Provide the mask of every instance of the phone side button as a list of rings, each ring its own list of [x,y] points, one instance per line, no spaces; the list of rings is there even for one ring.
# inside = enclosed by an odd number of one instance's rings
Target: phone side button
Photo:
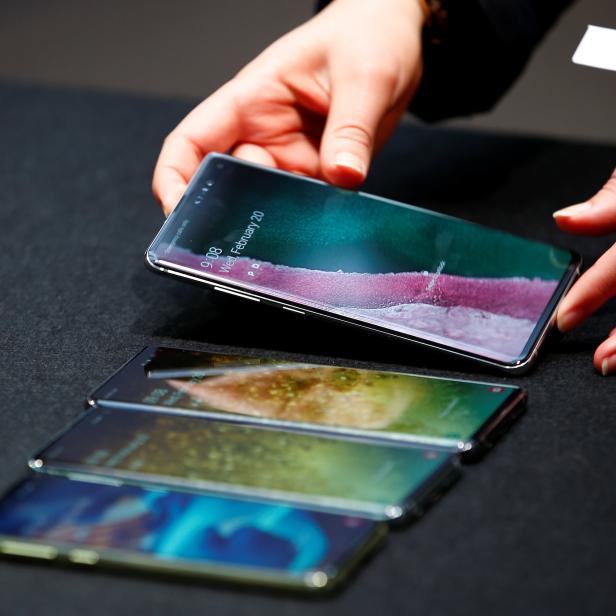
[[[79,564],[90,565],[94,565],[98,562],[100,558],[99,554],[95,551],[87,549],[71,549],[68,554],[68,558],[71,562]]]
[[[261,300],[258,298],[243,294],[239,292],[221,287],[215,286],[213,290],[224,293],[257,302]]]
[[[283,305],[283,310],[286,310],[290,312],[296,313],[301,315],[305,315],[305,312],[302,311],[285,305]]]
[[[58,555],[58,551],[55,547],[41,544],[31,543],[9,540],[2,540],[0,543],[0,553],[9,555],[43,559],[46,560],[54,560]]]

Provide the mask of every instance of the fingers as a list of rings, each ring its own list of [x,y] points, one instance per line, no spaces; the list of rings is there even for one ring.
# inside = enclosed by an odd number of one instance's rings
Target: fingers
[[[581,277],[564,299],[557,313],[557,325],[562,332],[567,331],[578,325],[607,301],[616,295],[616,243]],[[560,228],[571,233],[586,235],[602,235],[616,230],[616,169],[601,190],[587,202],[574,205],[554,213],[554,218]],[[607,339],[596,349],[593,361],[595,368],[605,376],[616,371],[616,329],[613,329]]]
[[[560,331],[565,332],[577,326],[606,302],[616,295],[616,243],[607,252],[602,255],[590,269],[585,272],[568,293],[559,307],[557,315],[557,324]]]
[[[584,235],[600,235],[616,230],[616,168],[611,177],[600,191],[588,201],[565,208],[554,213],[553,215],[559,227],[567,232]]]
[[[605,376],[612,373],[616,372],[616,330],[612,330],[609,337],[600,345],[595,352],[593,361],[595,368]]]
[[[364,70],[360,72],[356,70],[340,71],[332,79],[332,97],[330,109],[321,144],[321,166],[324,177],[329,181],[342,187],[353,188],[359,185],[366,177],[373,153],[377,129],[381,121],[387,113],[392,102],[397,81],[396,77],[379,69],[373,70]]]
[[[210,151],[226,151],[237,141],[239,130],[238,114],[235,108],[235,100],[232,83],[228,83],[200,104],[170,133],[164,143],[155,168],[152,186],[153,193],[160,202],[166,215],[172,211],[202,159]]]
[[[261,146],[249,143],[242,143],[233,149],[232,155],[243,160],[254,163],[275,168],[277,166],[274,158],[267,149]]]
[[[272,144],[267,146],[268,151],[276,162],[278,168],[308,176],[322,178],[321,174],[319,158],[318,144],[307,136],[301,133],[295,133],[285,137],[281,143]]]
[[[155,169],[152,184],[152,191],[161,204],[166,216],[174,209],[185,190],[191,176],[203,157],[200,148],[181,133],[173,132],[165,139]]]

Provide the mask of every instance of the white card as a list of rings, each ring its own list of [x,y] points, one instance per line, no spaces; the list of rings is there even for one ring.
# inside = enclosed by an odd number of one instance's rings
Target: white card
[[[616,30],[614,29],[589,25],[572,59],[574,63],[609,70],[616,71]]]

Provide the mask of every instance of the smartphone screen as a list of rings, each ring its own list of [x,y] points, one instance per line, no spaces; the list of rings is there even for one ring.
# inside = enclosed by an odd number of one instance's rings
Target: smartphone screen
[[[149,347],[140,353],[91,395],[90,399],[102,406],[132,405],[153,410],[172,411],[282,426],[293,425],[306,429],[358,435],[383,440],[404,441],[448,448],[454,451],[466,451],[491,439],[491,434],[504,423],[523,401],[525,394],[519,387],[296,362],[208,353],[161,347]]]
[[[342,190],[314,180],[264,168],[221,155],[210,155],[199,169],[185,195],[148,250],[147,261],[159,270],[186,273],[211,282],[225,283],[249,292],[253,298],[270,298],[390,333],[510,366],[522,364],[535,346],[558,300],[574,274],[574,258],[571,252],[443,215],[358,192]]]
[[[323,587],[334,580],[382,531],[379,524],[358,518],[304,510],[281,505],[125,485],[117,486],[78,481],[40,474],[23,481],[6,494],[0,502],[0,552],[54,558],[64,552],[74,562],[93,565],[100,560],[135,566],[158,566],[169,571],[196,572],[248,581],[292,582]],[[20,541],[35,541],[33,547]]]
[[[394,446],[224,422],[189,416],[95,407],[31,461],[31,468],[64,472],[92,473],[126,480],[156,482],[210,492],[269,499],[331,511],[366,515],[378,519],[401,517],[427,492],[440,483],[442,477],[455,473],[453,456],[446,452],[410,447]]]

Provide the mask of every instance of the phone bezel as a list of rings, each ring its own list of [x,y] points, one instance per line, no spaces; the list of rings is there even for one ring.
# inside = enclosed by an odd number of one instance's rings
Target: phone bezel
[[[253,167],[269,173],[283,175],[298,181],[312,182],[323,186],[330,187],[326,182],[313,178],[301,176],[282,170],[271,168],[245,161],[220,153],[210,153],[205,157],[175,209],[171,213],[146,250],[144,258],[146,266],[154,272],[179,278],[200,284],[205,283],[216,290],[250,300],[257,301],[293,312],[324,318],[416,344],[453,355],[513,374],[522,374],[531,369],[538,356],[538,352],[548,332],[555,323],[556,311],[561,300],[580,274],[582,260],[580,255],[565,248],[570,255],[570,262],[542,315],[534,329],[519,358],[511,362],[503,361],[415,335],[394,330],[345,315],[301,303],[301,301],[284,298],[231,281],[202,271],[198,271],[155,256],[153,248],[171,223],[185,208],[196,207],[188,197],[207,167],[214,161],[220,159],[236,165]],[[394,205],[420,210],[439,217],[452,218],[475,226],[474,223],[375,195],[359,191],[360,195]]]

